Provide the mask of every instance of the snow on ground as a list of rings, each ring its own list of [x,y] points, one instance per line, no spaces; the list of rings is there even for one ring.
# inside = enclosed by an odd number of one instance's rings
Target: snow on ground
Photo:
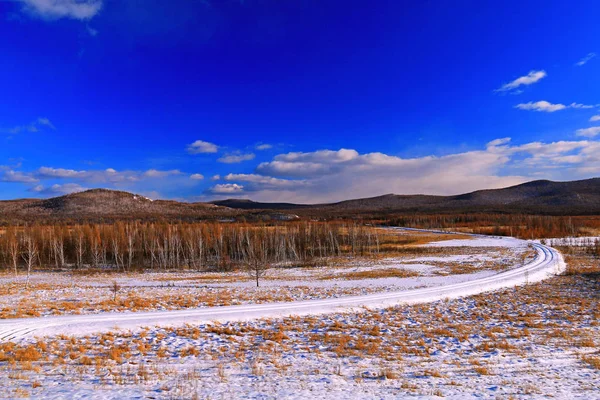
[[[75,398],[118,399],[128,398],[185,399],[277,398],[392,399],[404,397],[419,398],[519,398],[600,399],[600,306],[597,293],[600,289],[598,275],[584,275],[554,277],[546,281],[450,301],[441,289],[432,290],[430,296],[444,299],[427,304],[405,305],[374,309],[364,308],[346,312],[237,321],[191,323],[174,327],[158,327],[90,334],[85,337],[55,336],[0,343],[0,397]],[[515,275],[508,265],[520,265],[528,256],[528,244],[515,245],[503,239],[494,239],[486,245],[474,245],[477,240],[458,240],[443,251],[375,261],[366,267],[343,264],[335,274],[385,271],[392,265],[407,269],[412,265],[419,276],[399,279],[438,279],[444,282],[471,274],[443,277],[444,265],[464,264],[479,268],[480,281],[491,285],[501,276],[489,264],[498,260],[505,276],[527,283],[530,275]],[[190,290],[190,297],[206,296],[206,289],[248,294],[249,289],[230,276],[215,282],[188,274],[143,275],[129,276],[130,290],[148,290],[156,296],[160,290]],[[34,293],[46,291],[48,297],[64,290],[67,296],[111,296],[104,284],[107,277],[85,277],[82,282],[46,282],[59,275],[36,276]],[[288,284],[299,279],[265,279],[284,286],[264,287],[260,291],[278,290],[296,294],[301,287]],[[2,287],[15,293],[3,293],[1,298],[25,299],[26,295],[7,276]],[[355,282],[350,279],[326,279],[327,287],[307,287],[305,297],[317,291],[334,288],[341,282]],[[305,282],[321,282],[313,272],[306,271]],[[359,282],[352,290],[363,290]],[[459,284],[456,288],[459,292],[467,287]]]
[[[425,246],[434,247],[496,247],[519,248],[527,247],[527,242],[522,240],[508,237],[475,237],[471,239],[464,239],[448,240],[429,243]]]
[[[346,296],[335,299],[325,299],[289,302],[277,302],[269,301],[265,304],[255,304],[220,307],[195,308],[183,310],[155,312],[105,313],[101,315],[75,315],[47,318],[25,318],[0,321],[0,340],[23,340],[30,337],[63,334],[81,335],[112,331],[118,328],[138,330],[148,325],[179,326],[188,323],[204,323],[210,321],[236,321],[272,317],[281,317],[293,315],[318,315],[336,312],[340,310],[359,310],[364,307],[381,308],[392,305],[422,303],[471,295],[517,285],[540,281],[561,272],[564,268],[562,257],[554,250],[541,245],[535,245],[537,256],[534,260],[518,267],[490,276],[462,283],[447,284],[437,287],[353,296]],[[135,300],[132,304],[126,303],[128,312],[138,304]]]
[[[550,238],[538,240],[534,242],[545,244],[549,246],[594,246],[600,243],[600,236],[590,236],[586,237],[574,237],[554,238]]]
[[[151,328],[131,334],[124,333],[93,335],[86,338],[55,337],[40,341],[31,340],[34,349],[44,349],[43,354],[37,354],[26,345],[0,344],[0,381],[6,397],[81,398],[109,399],[144,398],[229,399],[233,398],[290,399],[322,398],[369,399],[419,398],[483,399],[514,398],[600,399],[600,306],[597,294],[600,287],[598,276],[561,276],[537,284],[459,299],[360,312],[211,324],[191,325],[179,328]],[[6,360],[15,358],[31,360],[12,364]]]
[[[261,287],[257,291],[255,282],[244,271],[222,272],[155,272],[124,275],[120,274],[84,275],[64,273],[34,273],[31,278],[32,288],[24,290],[25,276],[0,275],[0,319],[73,314],[93,314],[111,311],[159,311],[272,302],[285,302],[364,295],[454,284],[487,277],[530,261],[535,253],[524,241],[517,246],[507,239],[489,239],[480,247],[481,238],[470,240],[449,240],[451,247],[439,247],[439,242],[403,255],[352,258],[344,257],[328,261],[321,266],[292,268],[284,266],[270,269],[260,283]],[[110,289],[114,280],[121,288],[115,299]]]

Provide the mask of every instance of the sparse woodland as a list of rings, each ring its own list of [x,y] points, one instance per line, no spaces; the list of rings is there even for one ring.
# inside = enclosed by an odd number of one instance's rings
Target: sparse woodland
[[[360,255],[371,254],[379,251],[379,237],[376,230],[357,223],[327,222],[292,222],[273,225],[234,223],[208,223],[186,224],[119,222],[114,224],[104,224],[9,227],[0,232],[0,262],[6,271],[19,272],[30,272],[35,269],[108,269],[125,272],[142,269],[159,271],[185,269],[201,271],[210,269],[225,271],[237,268],[246,268],[257,281],[270,264],[308,265],[316,259],[347,254]]]
[[[600,216],[550,216],[538,215],[504,214],[469,213],[467,214],[420,214],[395,216],[384,220],[384,224],[395,226],[400,226],[430,229],[444,229],[491,235],[510,236],[527,239],[578,236],[587,233],[600,231]]]
[[[226,271],[237,268],[246,268],[252,277],[258,279],[269,265],[311,265],[315,260],[339,255],[367,255],[384,251],[385,247],[377,229],[362,223],[347,220],[326,222],[302,221],[271,223],[235,223],[203,222],[199,223],[139,222],[124,221],[108,224],[73,224],[9,226],[0,230],[0,265],[4,270],[16,273],[42,269],[99,269],[125,272],[135,270],[213,270]],[[374,221],[374,224],[463,231],[485,234],[512,236],[528,239],[537,238],[575,236],[600,230],[600,219],[592,217],[570,217],[492,214],[474,214],[451,215],[407,215]]]

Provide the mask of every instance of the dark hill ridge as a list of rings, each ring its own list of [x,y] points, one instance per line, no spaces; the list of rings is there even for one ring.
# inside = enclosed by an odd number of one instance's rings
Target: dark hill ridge
[[[227,200],[214,201],[210,203],[215,205],[238,209],[247,210],[288,210],[306,208],[313,207],[310,205],[305,205],[289,203],[267,203],[255,202],[251,200],[243,199],[225,199]]]
[[[394,212],[509,212],[561,214],[600,214],[600,177],[586,180],[566,182],[556,182],[544,180],[534,181],[502,189],[481,190],[465,194],[450,196],[416,195],[398,195],[390,194],[369,198],[350,200],[328,204],[305,205],[278,203],[260,203],[231,199],[214,203],[241,209],[264,209],[276,204],[279,210],[296,210],[300,212],[314,214],[318,212],[337,214],[351,212],[387,213]]]
[[[108,221],[133,219],[150,220],[174,219],[183,220],[191,220],[226,217],[230,217],[238,212],[229,208],[222,207],[207,203],[190,203],[162,200],[152,200],[143,196],[121,191],[101,189],[90,190],[47,199],[29,199],[6,201],[0,201],[0,221],[4,222],[64,220],[69,221]]]
[[[48,199],[29,199],[0,201],[0,223],[58,221],[108,221],[132,219],[149,220],[178,220],[229,219],[243,216],[250,219],[281,218],[282,212],[309,217],[353,217],[359,215],[380,215],[396,213],[446,213],[491,212],[566,215],[600,215],[600,178],[586,180],[567,182],[535,181],[502,189],[482,190],[455,196],[405,195],[389,194],[371,198],[349,200],[336,203],[308,205],[285,203],[263,203],[240,199],[232,199],[207,203],[191,203],[162,200],[151,200],[142,196],[126,192],[103,189],[95,189]]]

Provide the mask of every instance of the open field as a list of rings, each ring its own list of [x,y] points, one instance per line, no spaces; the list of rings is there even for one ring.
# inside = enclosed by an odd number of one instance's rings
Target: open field
[[[8,398],[28,397],[153,398],[344,398],[450,397],[523,398],[548,396],[593,399],[600,387],[598,270],[596,261],[582,247],[564,248],[569,264],[566,275],[515,288],[463,298],[421,304],[334,311],[319,315],[301,315],[236,321],[154,326],[125,330],[117,322],[110,331],[72,335],[68,333],[40,337],[30,336],[0,344],[0,381]],[[91,270],[84,272],[39,272],[31,275],[29,287],[25,287],[25,276],[2,275],[2,286],[3,318],[27,317],[33,321],[36,315],[102,315],[113,310],[131,316],[131,311],[176,310],[309,300],[334,299],[400,291],[410,292],[479,280],[494,279],[495,275],[533,261],[535,252],[527,242],[503,238],[482,238],[387,230],[380,236],[381,244],[400,238],[394,248],[382,253],[327,258],[311,266],[273,265],[262,278],[258,289],[246,270],[194,272],[190,271],[128,273]],[[117,281],[118,291],[110,290]]]
[[[389,248],[386,252],[366,256],[321,258],[309,267],[295,267],[283,264],[269,268],[261,278],[261,286],[257,289],[252,276],[242,269],[226,272],[184,272],[108,273],[100,271],[34,272],[26,285],[26,276],[7,273],[0,277],[0,318],[17,318],[72,314],[89,314],[113,311],[125,312],[181,309],[334,298],[439,286],[444,284],[462,282],[491,275],[532,260],[536,253],[526,243],[507,239],[488,242],[463,236],[381,230],[381,245]],[[114,287],[115,282],[119,288],[115,294]]]
[[[593,399],[600,398],[599,308],[600,270],[583,254],[573,254],[568,275],[552,278],[544,282],[460,299],[358,312],[237,322],[191,325],[179,328],[147,328],[132,333],[120,332],[82,337],[59,336],[19,343],[4,343],[0,347],[2,385],[10,397],[43,396],[47,398],[76,395],[97,398],[151,397],[158,398],[307,398],[396,398],[400,396],[423,398],[447,397],[454,398],[531,398],[544,397]]]
[[[31,399],[66,400],[437,400],[600,400],[600,0],[499,1],[113,0],[0,0],[0,205],[0,400]]]

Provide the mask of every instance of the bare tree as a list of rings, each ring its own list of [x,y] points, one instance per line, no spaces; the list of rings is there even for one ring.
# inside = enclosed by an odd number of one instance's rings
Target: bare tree
[[[121,251],[121,245],[120,245],[118,233],[113,236],[112,241],[112,250],[116,267],[117,267],[117,271],[120,267],[124,267],[124,256],[122,252]]]
[[[132,227],[128,224],[126,227],[126,243],[127,265],[127,270],[131,270],[134,257],[135,253],[135,238],[138,230],[134,227]]]
[[[83,263],[85,252],[85,240],[83,231],[80,226],[76,232],[75,250],[76,260],[76,264],[77,268],[83,268]]]
[[[269,251],[266,239],[262,232],[255,232],[252,236],[247,230],[246,235],[247,257],[248,260],[247,269],[248,274],[256,281],[256,286],[259,287],[259,281],[266,273],[269,267]]]
[[[110,289],[113,294],[113,301],[116,302],[118,293],[121,289],[121,287],[115,279],[111,284]]]
[[[134,223],[92,224],[65,226],[8,227],[0,239],[0,260],[17,273],[22,266],[25,242],[24,235],[30,235],[35,243],[37,250],[35,265],[46,268],[54,265],[58,268],[73,264],[79,268],[89,265],[97,268],[107,264],[116,265],[119,270],[125,271],[135,267],[135,263],[148,266],[152,269],[163,269],[187,267],[198,270],[208,267],[215,267],[221,270],[228,270],[235,266],[246,266],[260,262],[265,269],[269,263],[306,262],[315,258],[324,258],[344,254],[371,254],[379,251],[380,244],[377,234],[356,224],[337,222],[305,222],[301,221],[263,225],[240,223],[180,223],[176,225],[165,223]]]
[[[24,250],[22,254],[22,257],[25,263],[27,270],[26,288],[28,288],[30,280],[31,271],[34,264],[35,264],[39,254],[38,246],[35,240],[31,234],[25,234],[24,239]]]
[[[59,233],[52,235],[52,250],[54,257],[55,265],[57,269],[63,267],[65,263],[64,237]]]
[[[6,234],[8,242],[7,247],[9,257],[16,277],[18,274],[18,263],[20,252],[20,246],[19,239],[17,236],[16,232],[14,228],[7,230]]]
[[[91,240],[91,256],[92,264],[94,268],[98,268],[101,262],[102,257],[101,240],[99,236],[99,234],[94,233],[94,234]]]

